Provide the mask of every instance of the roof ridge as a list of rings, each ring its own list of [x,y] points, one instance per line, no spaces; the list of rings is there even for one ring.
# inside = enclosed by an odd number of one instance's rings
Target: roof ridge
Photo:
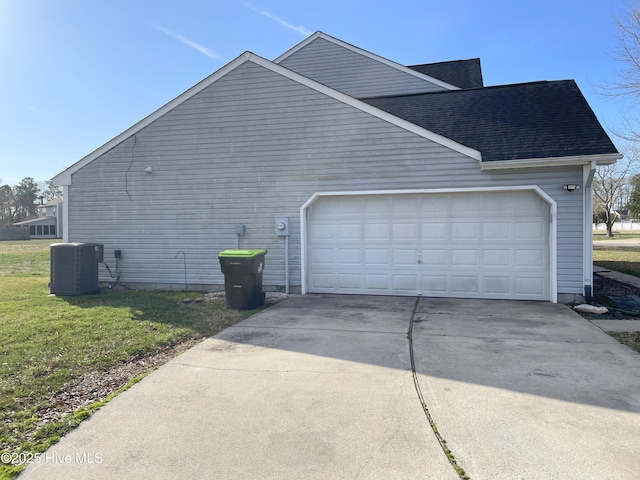
[[[481,60],[480,57],[475,57],[471,58],[465,59],[460,59],[444,61],[433,62],[423,63],[419,64],[407,65],[408,68],[424,66],[429,65],[435,65],[448,63],[461,62],[465,62],[477,60]]]
[[[439,95],[456,93],[461,94],[464,92],[502,88],[511,88],[539,84],[545,84],[569,82],[575,83],[575,79],[567,79],[563,80],[542,80],[509,84],[494,85],[472,88],[447,91],[438,91],[422,92],[405,94],[382,95],[366,97],[359,97],[359,99],[365,101],[370,99],[387,98],[394,98],[418,96],[429,95]]]

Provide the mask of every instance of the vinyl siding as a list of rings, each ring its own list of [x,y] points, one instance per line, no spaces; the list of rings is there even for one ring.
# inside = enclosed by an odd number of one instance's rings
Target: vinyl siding
[[[294,71],[356,98],[361,98],[373,96],[420,93],[446,90],[440,86],[414,76],[321,38],[317,38],[304,47],[283,60],[279,64]]]
[[[314,192],[341,191],[538,185],[558,202],[558,293],[582,293],[582,195],[563,191],[563,183],[581,183],[582,167],[508,173],[482,173],[477,161],[301,85],[253,63],[247,62],[73,174],[68,192],[69,210],[69,240],[105,243],[105,261],[114,269],[113,249],[123,250],[119,268],[123,284],[139,284],[167,288],[183,288],[184,280],[183,251],[187,262],[187,282],[191,287],[214,288],[224,284],[217,257],[221,250],[236,247],[235,225],[246,225],[246,234],[241,239],[241,248],[268,248],[263,279],[264,286],[284,286],[284,240],[273,233],[275,216],[290,217],[290,281],[293,288],[300,286],[300,207]],[[101,280],[110,281],[106,270],[101,266]],[[153,166],[153,174],[144,173],[147,166]]]

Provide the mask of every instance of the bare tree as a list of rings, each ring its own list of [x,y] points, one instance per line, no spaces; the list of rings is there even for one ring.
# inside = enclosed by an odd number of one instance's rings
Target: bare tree
[[[618,32],[618,46],[612,53],[612,57],[617,61],[620,67],[614,74],[614,78],[608,85],[599,87],[603,95],[616,98],[619,102],[620,110],[620,121],[617,127],[611,128],[612,132],[626,143],[619,149],[625,153],[625,158],[611,165],[598,167],[593,181],[594,203],[594,217],[604,219],[608,237],[613,236],[613,225],[620,216],[618,211],[622,208],[626,209],[636,187],[632,179],[637,174],[636,167],[637,160],[640,156],[640,117],[637,113],[640,106],[640,6],[637,2],[629,3],[626,4],[626,13],[615,19]]]
[[[620,218],[619,210],[626,207],[626,197],[629,192],[629,181],[634,172],[635,162],[635,155],[630,155],[610,165],[602,166],[597,168],[593,181],[594,202],[593,203],[595,215],[604,217],[608,237],[613,237],[613,227],[616,220]]]
[[[39,194],[38,198],[40,199],[42,197],[43,202],[48,202],[56,198],[62,198],[62,190],[60,187],[51,185],[51,182],[45,181],[38,181],[37,184],[39,190]]]
[[[618,32],[618,47],[612,51],[612,57],[619,63],[620,67],[614,74],[613,80],[605,86],[601,86],[600,90],[603,95],[617,98],[620,107],[621,121],[619,126],[614,129],[614,134],[627,141],[640,141],[640,118],[637,113],[640,102],[640,6],[628,4],[626,13],[622,16],[615,19]]]

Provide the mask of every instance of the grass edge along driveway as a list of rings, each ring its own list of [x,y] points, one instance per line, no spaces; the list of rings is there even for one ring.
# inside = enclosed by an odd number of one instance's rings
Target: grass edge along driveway
[[[241,312],[227,309],[223,297],[200,303],[184,304],[185,292],[153,292],[121,289],[105,290],[100,294],[71,297],[49,296],[49,245],[57,241],[32,240],[0,242],[0,379],[0,480],[10,479],[16,476],[29,461],[36,461],[47,448],[116,395],[125,390],[156,367],[202,339],[218,332],[255,312]]]

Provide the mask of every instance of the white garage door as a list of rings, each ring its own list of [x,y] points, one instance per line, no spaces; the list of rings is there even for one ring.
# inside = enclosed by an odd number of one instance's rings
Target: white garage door
[[[308,291],[312,293],[351,293],[391,295],[415,295],[448,297],[549,300],[549,205],[532,191],[503,192],[371,195],[321,197],[307,209],[307,269]]]

